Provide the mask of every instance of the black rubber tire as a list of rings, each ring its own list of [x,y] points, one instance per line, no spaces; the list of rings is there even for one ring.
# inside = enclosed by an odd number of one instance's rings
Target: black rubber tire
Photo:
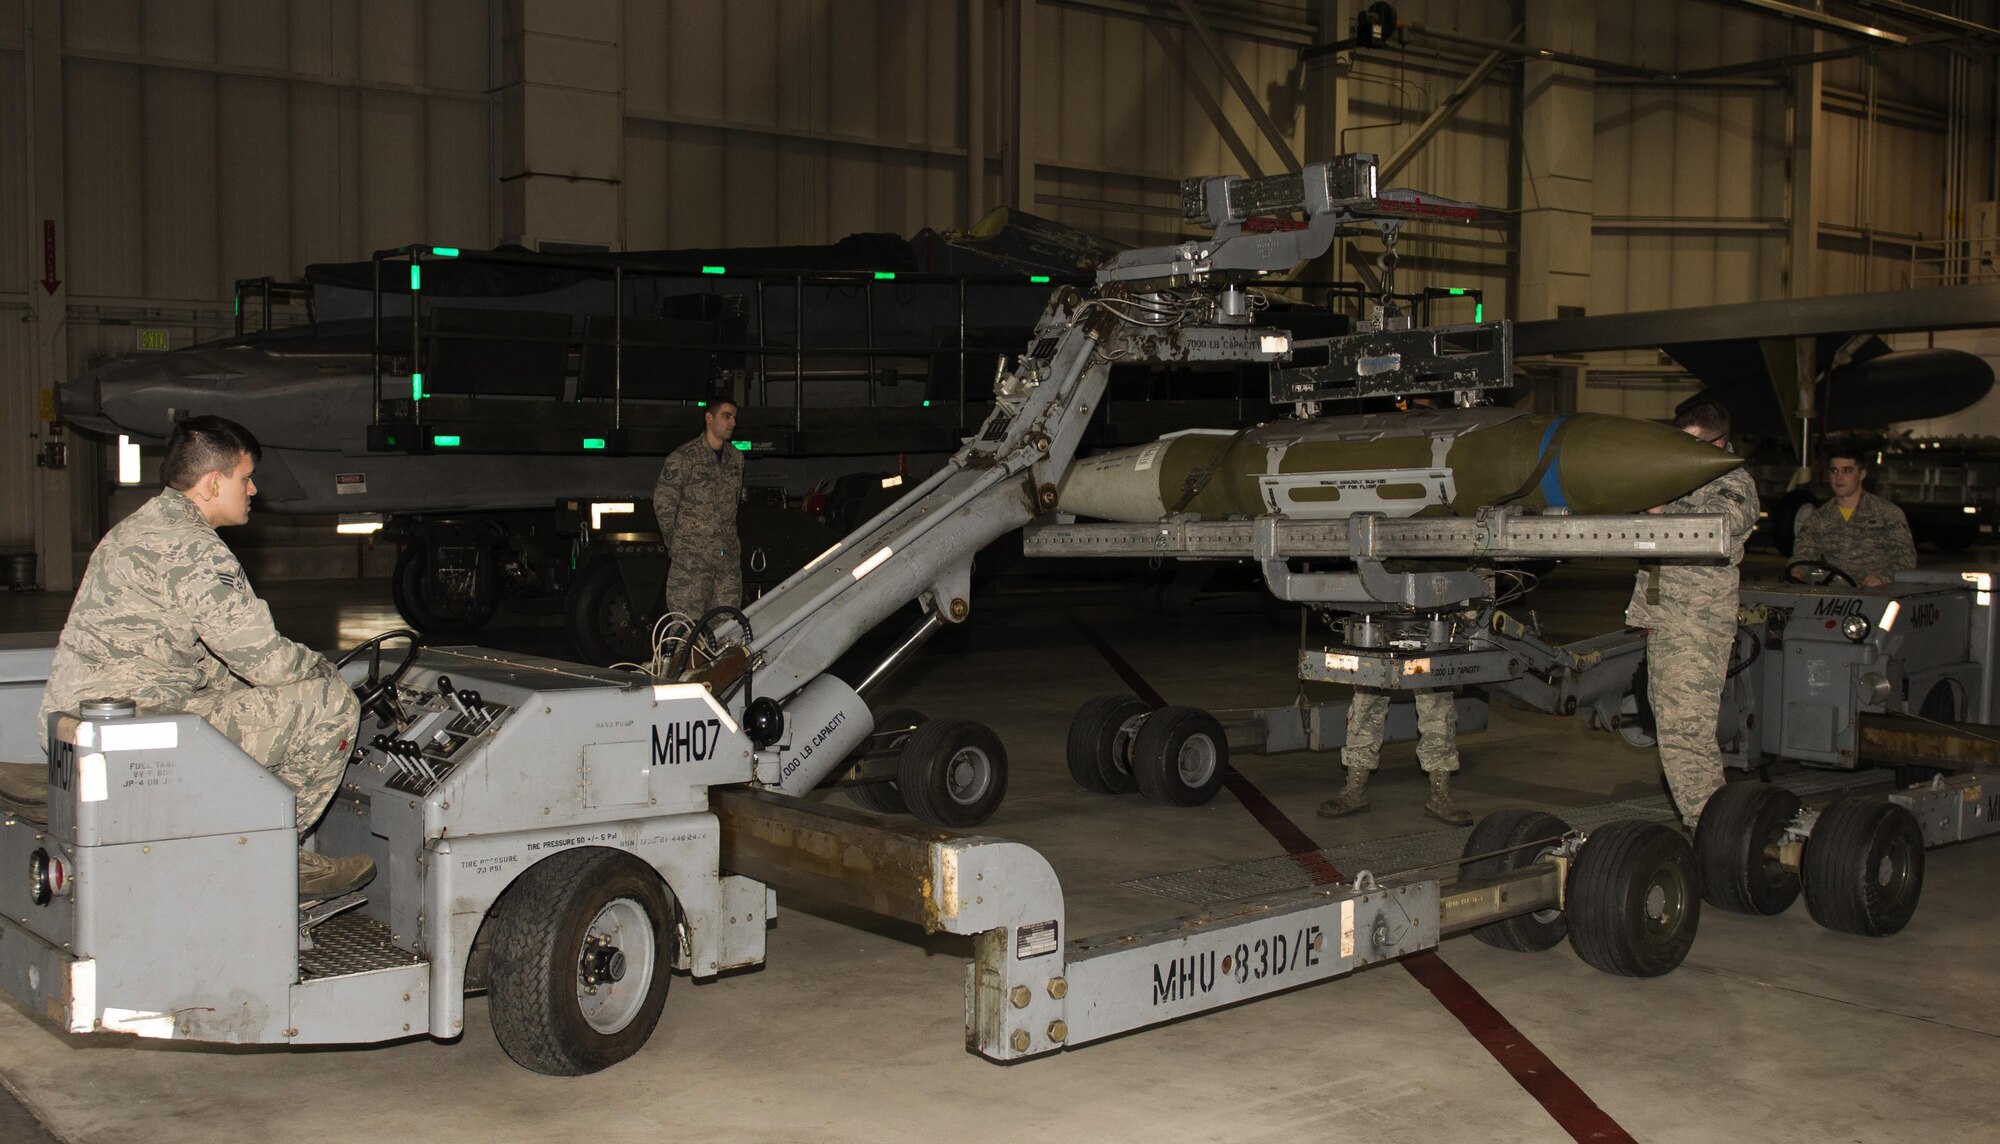
[[[565,626],[582,661],[604,667],[619,662],[647,663],[653,654],[651,643],[653,625],[657,618],[657,609],[634,609],[616,558],[603,555],[580,570],[565,595]]]
[[[429,636],[459,636],[471,634],[486,625],[497,612],[500,602],[497,587],[490,582],[496,574],[490,550],[483,553],[480,575],[487,579],[486,591],[468,609],[446,609],[429,598],[428,579],[428,557],[426,547],[420,542],[405,546],[399,555],[392,577],[392,597],[398,612],[410,626]]]
[[[895,752],[899,758],[909,732],[926,722],[926,717],[915,709],[901,706],[888,706],[875,713],[875,728],[868,746],[858,753],[862,755]],[[870,782],[843,788],[849,800],[862,809],[881,814],[903,814],[909,812],[909,808],[897,782],[893,779],[885,782]]]
[[[1137,736],[1124,734],[1122,728],[1135,717],[1146,715],[1150,709],[1144,702],[1130,695],[1116,694],[1095,697],[1085,702],[1073,717],[1068,734],[1066,755],[1069,771],[1080,787],[1096,793],[1123,794],[1139,789],[1131,766],[1132,748]]]
[[[597,847],[562,852],[531,867],[509,888],[488,921],[490,958],[489,1015],[499,1045],[517,1064],[544,1075],[574,1076],[598,1072],[635,1054],[652,1035],[665,1004],[675,943],[675,905],[672,895],[655,871],[630,855]],[[600,912],[620,902],[638,906],[651,926],[652,961],[638,1009],[621,1028],[603,1033],[589,1025],[578,998],[587,933]]]
[[[1701,877],[1704,901],[1711,906],[1738,913],[1772,916],[1785,912],[1800,894],[1799,878],[1765,853],[1782,838],[1786,827],[1798,816],[1802,803],[1790,790],[1757,781],[1726,782],[1704,805],[1693,842]]]
[[[1473,828],[1462,851],[1462,857],[1506,851],[1462,864],[1460,875],[1465,880],[1493,878],[1536,863],[1541,855],[1540,849],[1514,849],[1532,842],[1562,838],[1571,827],[1558,816],[1539,811],[1523,809],[1504,809],[1484,815]],[[1521,952],[1539,952],[1555,947],[1568,934],[1568,920],[1559,907],[1508,918],[1472,930],[1473,937],[1495,948]]]
[[[1822,810],[1806,842],[1802,862],[1802,880],[1811,917],[1827,929],[1863,936],[1884,936],[1901,931],[1910,920],[1921,896],[1925,859],[1921,826],[1906,808],[1881,798],[1851,797],[1834,802]]]
[[[1228,763],[1228,747],[1224,730],[1215,718],[1199,708],[1169,705],[1152,713],[1141,725],[1132,747],[1132,769],[1140,791],[1147,800],[1166,805],[1193,806],[1208,803],[1219,792]]]
[[[1004,798],[1007,784],[1007,762],[1004,746],[992,729],[971,720],[952,718],[927,721],[913,730],[903,749],[897,784],[909,809],[918,819],[934,825],[961,828],[979,824],[994,814]]]
[[[1691,846],[1682,833],[1655,821],[1619,820],[1592,831],[1572,864],[1565,893],[1571,946],[1582,960],[1603,972],[1630,977],[1661,976],[1678,966],[1689,951],[1698,930],[1701,906],[1699,876]]]

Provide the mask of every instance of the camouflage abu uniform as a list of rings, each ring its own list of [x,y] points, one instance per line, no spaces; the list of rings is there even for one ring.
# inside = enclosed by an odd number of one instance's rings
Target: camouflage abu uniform
[[[356,698],[324,656],[277,634],[267,605],[254,594],[237,560],[187,495],[169,488],[111,529],[93,552],[59,640],[41,704],[41,738],[46,749],[48,713],[73,710],[86,698],[106,696],[134,699],[142,712],[184,711],[200,715],[296,791],[296,825],[303,834],[322,814],[340,782],[360,717]]]
[[[667,608],[696,618],[717,605],[739,605],[742,593],[739,539],[735,528],[743,480],[743,460],[740,452],[726,442],[719,453],[707,445],[705,436],[699,436],[668,455],[653,492],[653,504],[670,560],[664,592]]]
[[[1457,724],[1454,692],[1446,688],[1414,691],[1419,737],[1417,757],[1424,773],[1455,772],[1460,768],[1455,738]],[[1377,769],[1391,697],[1388,692],[1356,687],[1347,715],[1346,738],[1341,754],[1342,766],[1372,771]]]
[[[1648,695],[1656,722],[1656,737],[1663,770],[1684,822],[1693,827],[1706,801],[1723,782],[1718,730],[1721,695],[1737,627],[1739,563],[1758,516],[1758,501],[1752,476],[1739,467],[1666,506],[1667,513],[1721,513],[1726,519],[1731,553],[1724,563],[1664,562],[1641,568],[1626,616],[1627,624],[1647,628]]]
[[[1895,573],[1915,569],[1917,561],[1912,535],[1903,511],[1885,498],[1863,491],[1851,517],[1844,518],[1835,499],[1799,515],[1793,560],[1822,562],[1848,573],[1858,583],[1873,575],[1892,579]]]

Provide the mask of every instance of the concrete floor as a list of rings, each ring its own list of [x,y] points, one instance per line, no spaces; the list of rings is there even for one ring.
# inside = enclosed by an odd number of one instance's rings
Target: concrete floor
[[[1395,965],[1012,1067],[991,1065],[961,1047],[966,942],[784,896],[765,968],[706,983],[677,978],[660,1029],[640,1056],[592,1078],[548,1079],[514,1067],[492,1039],[483,997],[469,1001],[464,1038],[345,1050],[221,1051],[106,1036],[62,1037],[11,1005],[0,1005],[0,1078],[57,1141],[356,1140],[507,1141],[1308,1140],[1549,1141],[1569,1135],[1424,987]],[[1566,947],[1528,956],[1453,938],[1440,955],[1632,1137],[1649,1141],[1991,1140],[1991,1077],[2000,1074],[2000,878],[2000,844],[1982,842],[1930,852],[1925,900],[1909,928],[1888,940],[1839,936],[1813,924],[1802,905],[1775,919],[1706,912],[1691,956],[1676,973],[1652,981],[1609,977],[1584,966]],[[1072,934],[1087,935],[1188,911],[1122,884],[1133,878],[1270,857],[1279,846],[1231,794],[1186,811],[1078,791],[1061,761],[1068,718],[1084,697],[1125,688],[1073,625],[1089,622],[1166,698],[1219,710],[1282,702],[1290,697],[1297,628],[1254,595],[1205,599],[1186,615],[1164,618],[1119,595],[1001,592],[980,598],[968,629],[938,638],[879,700],[988,721],[1008,744],[1013,770],[1008,801],[983,829],[1041,849],[1065,881]],[[1655,757],[1574,721],[1496,708],[1489,731],[1464,738],[1463,801],[1477,814],[1507,806],[1576,807],[1657,792]],[[1407,743],[1387,749],[1372,813],[1334,823],[1312,813],[1337,780],[1331,757],[1241,757],[1238,768],[1322,847],[1426,831],[1420,776]],[[350,583],[266,585],[283,630],[320,647],[398,626],[384,585]],[[1561,568],[1529,603],[1565,639],[1616,624],[1630,572],[1591,565]],[[482,637],[490,646],[563,654],[553,619],[507,618]],[[0,632],[57,628],[65,600],[0,596]],[[0,1138],[33,1139],[10,1125],[0,1100]]]

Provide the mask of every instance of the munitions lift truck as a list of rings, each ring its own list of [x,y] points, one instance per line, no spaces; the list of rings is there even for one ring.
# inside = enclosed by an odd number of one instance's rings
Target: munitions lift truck
[[[1693,845],[1707,903],[1736,912],[1777,915],[1804,893],[1815,921],[1840,932],[1882,937],[1907,925],[1922,892],[1923,849],[2000,833],[2000,726],[1993,725],[1999,643],[1990,573],[1905,572],[1892,585],[1863,589],[1843,569],[1802,561],[1779,583],[1747,583],[1740,591],[1739,627],[1717,721],[1724,765],[1761,774],[1773,760],[1849,772],[1871,763],[1895,766],[1897,790],[1806,807],[1791,790],[1761,782],[1729,783],[1706,807]],[[1390,518],[1368,512],[1339,520],[1204,520],[1176,517],[1149,524],[1053,522],[1028,526],[1023,550],[1032,557],[1141,556],[1187,560],[1255,560],[1277,598],[1304,604],[1340,633],[1335,645],[1300,651],[1299,679],[1391,691],[1474,686],[1548,714],[1583,715],[1636,747],[1654,745],[1641,705],[1644,633],[1626,628],[1557,648],[1497,607],[1493,572],[1472,569],[1397,575],[1385,567],[1387,557],[1497,562],[1556,556],[1655,554],[1688,517],[1590,518],[1489,509],[1474,519]],[[1198,707],[1149,708],[1130,694],[1086,700],[1071,722],[1067,757],[1072,776],[1088,791],[1141,794],[1168,805],[1199,805],[1214,797],[1231,751],[1330,750],[1344,741],[1345,698],[1264,708],[1226,726]],[[1477,825],[1465,853],[1483,854],[1568,829],[1551,815],[1504,811]],[[1477,394],[1478,379],[1432,372],[1383,380],[1373,392]],[[1297,370],[1273,369],[1273,401],[1333,398]],[[1485,698],[1460,695],[1461,727],[1484,728]],[[1391,706],[1388,737],[1413,738],[1411,706]],[[1512,949],[1525,924],[1516,920],[1481,935]],[[1352,565],[1351,572],[1295,572],[1299,559]]]
[[[1565,925],[1584,959],[1613,973],[1662,974],[1679,963],[1693,937],[1700,906],[1688,844],[1660,825],[1626,821],[1584,836],[1514,813],[1453,883],[1425,873],[1379,881],[1366,873],[1141,931],[1072,940],[1058,878],[1038,852],[1011,841],[899,825],[801,797],[850,764],[931,823],[976,823],[1005,790],[1005,751],[986,727],[946,718],[893,729],[902,744],[893,776],[869,771],[876,722],[862,694],[940,626],[968,618],[970,559],[985,544],[1049,508],[1114,359],[1284,361],[1289,339],[1255,327],[1248,285],[1323,252],[1343,224],[1475,218],[1474,209],[1406,192],[1377,193],[1373,156],[1350,155],[1286,176],[1191,181],[1187,215],[1214,228],[1212,239],[1122,254],[1101,268],[1095,291],[1057,290],[1026,353],[997,377],[993,414],[945,467],[742,613],[709,618],[714,656],[656,677],[470,648],[384,650],[391,632],[350,651],[344,666],[379,734],[355,758],[317,835],[328,851],[371,854],[380,873],[361,896],[302,906],[296,899],[292,793],[195,714],[137,710],[115,697],[51,716],[46,764],[5,768],[1,787],[0,900],[0,987],[60,1030],[239,1044],[361,1043],[461,1033],[467,987],[485,985],[497,1039],[522,1066],[552,1075],[595,1072],[637,1052],[660,1018],[672,970],[703,977],[762,962],[780,885],[974,940],[967,976],[966,1047],[995,1062],[1035,1056],[1329,977],[1429,947],[1465,929],[1519,949],[1555,944]],[[33,749],[33,713],[50,651],[0,653],[0,755],[20,759]],[[824,672],[855,639],[914,598],[926,617],[858,688]],[[1689,518],[1669,553],[1718,555],[1717,522]],[[1303,212],[1304,228],[1252,233],[1246,219]]]

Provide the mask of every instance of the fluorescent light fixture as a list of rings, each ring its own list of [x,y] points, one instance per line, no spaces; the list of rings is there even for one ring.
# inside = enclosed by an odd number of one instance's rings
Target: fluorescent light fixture
[[[884,478],[880,482],[881,488],[886,489],[900,487],[904,482],[903,477],[899,474]]]
[[[143,480],[140,446],[128,436],[121,434],[118,438],[118,483],[122,485],[137,485]]]
[[[601,529],[603,518],[608,515],[629,514],[635,512],[635,504],[631,502],[592,502],[591,507],[591,527],[595,530]]]
[[[1886,607],[1879,625],[1879,630],[1886,633],[1892,630],[1900,612],[1900,601],[1891,600]]]
[[[337,533],[345,535],[370,535],[384,528],[384,519],[381,514],[363,513],[361,514],[340,514],[336,527]]]
[[[892,551],[889,547],[885,546],[869,557],[856,567],[851,574],[853,579],[858,581],[887,561],[892,556]]]

